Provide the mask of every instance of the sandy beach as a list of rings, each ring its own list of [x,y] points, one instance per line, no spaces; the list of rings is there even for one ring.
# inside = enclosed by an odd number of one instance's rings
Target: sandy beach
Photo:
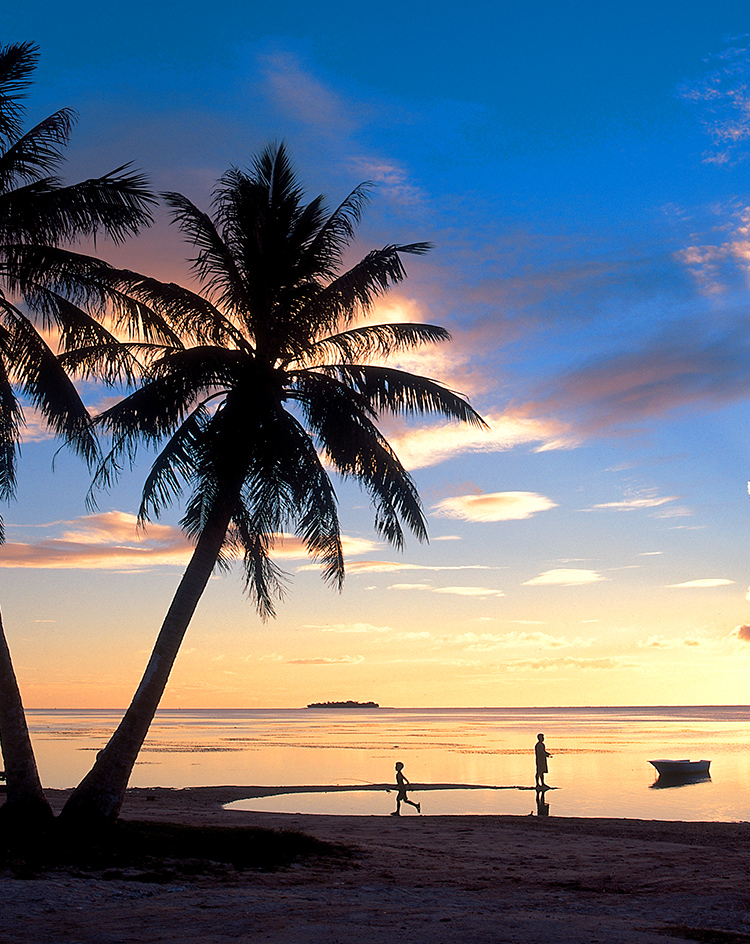
[[[231,941],[289,944],[342,944],[357,941],[385,944],[399,938],[412,944],[549,942],[645,944],[671,939],[729,942],[750,941],[750,824],[496,816],[390,816],[354,817],[224,811],[221,804],[282,789],[237,787],[129,790],[122,818],[206,825],[246,825],[295,830],[354,848],[356,855],[344,860],[310,860],[273,872],[234,872],[153,883],[128,875],[112,880],[60,871],[25,881],[7,870],[0,883],[0,940],[5,944],[153,944],[208,944]],[[66,791],[50,791],[53,806],[60,809]]]

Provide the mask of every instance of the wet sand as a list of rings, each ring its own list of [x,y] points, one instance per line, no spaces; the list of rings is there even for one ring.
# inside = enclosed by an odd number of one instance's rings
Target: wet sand
[[[125,819],[156,820],[197,825],[246,825],[300,830],[316,837],[353,846],[357,855],[346,861],[310,860],[273,873],[246,872],[196,877],[167,884],[91,878],[60,871],[35,880],[19,880],[7,872],[0,881],[0,943],[5,944],[152,944],[210,944],[233,941],[279,944],[390,944],[399,938],[411,944],[532,944],[554,942],[561,944],[663,944],[668,939],[750,943],[750,824],[498,816],[418,816],[411,810],[404,816],[335,816],[224,811],[221,804],[257,795],[314,789],[233,787],[130,790],[122,814]],[[66,792],[49,791],[54,806],[59,810]]]

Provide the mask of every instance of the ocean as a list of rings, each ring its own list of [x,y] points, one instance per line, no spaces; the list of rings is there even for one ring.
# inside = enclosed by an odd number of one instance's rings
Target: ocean
[[[472,785],[485,788],[413,792],[424,814],[528,814],[532,812],[563,816],[610,816],[647,819],[737,821],[750,819],[750,707],[695,707],[379,709],[160,709],[130,781],[132,786],[179,787],[228,784],[273,786],[334,785],[352,788],[340,793],[290,794],[248,801],[245,808],[292,812],[322,812],[370,815],[391,811],[395,794],[361,790],[367,784],[393,781],[395,761],[401,761],[411,782]],[[44,785],[59,788],[72,787],[85,774],[122,715],[116,710],[30,710],[27,716]],[[658,758],[710,759],[711,777],[700,782],[662,788],[648,760]],[[546,807],[537,805],[534,790],[534,745],[538,732],[544,733],[550,758]]]

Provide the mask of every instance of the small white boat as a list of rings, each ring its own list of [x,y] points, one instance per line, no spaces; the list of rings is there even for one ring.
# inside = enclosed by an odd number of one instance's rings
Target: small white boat
[[[702,760],[694,761],[686,759],[675,760],[669,759],[650,760],[649,762],[657,769],[659,776],[670,777],[680,777],[700,775],[709,775],[710,760]]]

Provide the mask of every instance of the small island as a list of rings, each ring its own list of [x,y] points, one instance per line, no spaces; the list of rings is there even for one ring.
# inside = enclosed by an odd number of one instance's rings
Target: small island
[[[341,709],[358,708],[380,708],[379,704],[373,701],[363,702],[349,700],[345,701],[331,701],[307,704],[307,708]]]

